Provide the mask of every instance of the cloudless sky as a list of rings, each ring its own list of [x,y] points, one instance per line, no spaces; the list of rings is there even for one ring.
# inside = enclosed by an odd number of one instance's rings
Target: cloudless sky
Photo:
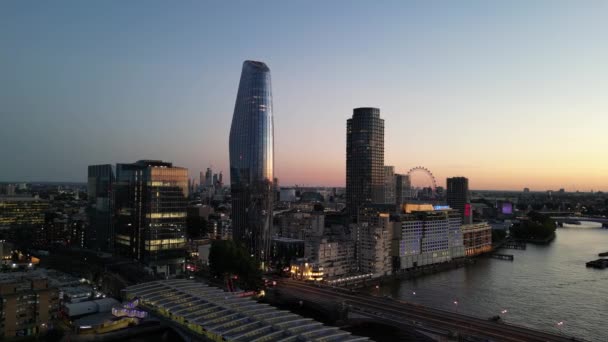
[[[228,175],[228,137],[242,63],[246,58],[267,62],[272,74],[275,129],[275,172],[282,185],[344,185],[346,122],[355,107],[378,106],[385,121],[385,163],[402,173],[419,164],[432,170],[442,186],[447,176],[467,176],[473,189],[523,189],[608,190],[608,114],[608,1],[55,1],[24,1],[0,0],[0,181],[86,181],[87,165],[135,161],[139,159],[162,159],[189,168],[192,178],[209,166]]]

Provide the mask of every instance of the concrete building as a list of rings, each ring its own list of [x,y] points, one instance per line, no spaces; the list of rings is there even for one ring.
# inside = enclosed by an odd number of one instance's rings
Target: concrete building
[[[306,212],[291,211],[280,214],[278,218],[279,224],[278,234],[281,237],[303,240],[310,236],[319,236],[323,235],[325,222],[325,214],[318,212]]]
[[[473,256],[492,251],[492,226],[485,222],[478,222],[480,223],[467,224],[462,226],[463,243],[465,247],[466,256]]]
[[[47,279],[19,272],[17,273],[6,273],[0,274],[0,339],[35,335],[46,330],[52,320],[56,319],[59,309],[59,293],[57,288],[50,287]]]
[[[292,202],[296,201],[296,190],[293,188],[281,188],[280,191],[279,200],[283,202]]]
[[[406,269],[450,261],[455,258],[463,257],[465,253],[462,239],[460,214],[452,210],[439,210],[435,211],[428,211],[414,212],[398,216],[393,224],[393,234],[392,255],[395,259],[394,267],[400,269]]]
[[[373,208],[368,208],[362,207],[359,212],[356,228],[356,250],[357,272],[360,274],[371,274],[373,278],[391,274],[392,268],[392,261],[390,253],[392,232],[392,224],[390,221],[389,210],[384,211]]]
[[[317,248],[308,249],[309,253],[313,253],[307,258],[323,269],[323,276],[325,280],[330,280],[347,276],[356,272],[355,240],[344,238],[340,239],[336,238],[322,238],[314,242]]]

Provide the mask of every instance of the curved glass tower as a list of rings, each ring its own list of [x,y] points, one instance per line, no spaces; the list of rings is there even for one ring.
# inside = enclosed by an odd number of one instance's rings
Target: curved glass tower
[[[270,254],[270,241],[272,233],[272,227],[274,152],[271,81],[269,68],[263,62],[253,61],[245,61],[243,65],[229,138],[230,167],[232,202],[232,217],[233,239],[244,243],[251,252],[261,260],[267,260]]]

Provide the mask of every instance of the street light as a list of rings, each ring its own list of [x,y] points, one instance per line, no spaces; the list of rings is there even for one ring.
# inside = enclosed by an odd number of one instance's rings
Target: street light
[[[560,321],[558,322],[557,322],[556,326],[560,334],[563,334],[562,330],[563,324],[564,326],[564,321]]]
[[[453,303],[455,306],[456,313],[458,313],[458,304],[459,304],[458,300],[454,300]]]

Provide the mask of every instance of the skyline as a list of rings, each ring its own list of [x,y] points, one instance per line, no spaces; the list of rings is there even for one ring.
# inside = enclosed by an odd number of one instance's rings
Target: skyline
[[[471,1],[468,5],[386,2],[381,8],[360,2],[304,5],[268,2],[258,6],[191,3],[177,7],[153,2],[111,2],[88,4],[68,1],[30,6],[27,1],[0,3],[0,42],[5,52],[0,58],[0,99],[3,122],[0,128],[1,160],[0,181],[85,181],[88,165],[158,158],[188,168],[192,178],[211,164],[228,176],[228,137],[241,64],[246,59],[265,61],[273,72],[275,135],[275,172],[281,184],[345,186],[346,121],[356,107],[378,107],[385,122],[385,165],[394,165],[398,174],[420,164],[432,170],[442,187],[447,177],[467,176],[471,189],[540,190],[565,188],[569,191],[608,190],[604,178],[608,163],[601,160],[601,153],[608,144],[602,138],[602,127],[607,127],[608,101],[601,92],[608,87],[607,48],[602,44],[608,25],[604,20],[608,4],[592,1],[583,6],[565,2],[490,4]]]

